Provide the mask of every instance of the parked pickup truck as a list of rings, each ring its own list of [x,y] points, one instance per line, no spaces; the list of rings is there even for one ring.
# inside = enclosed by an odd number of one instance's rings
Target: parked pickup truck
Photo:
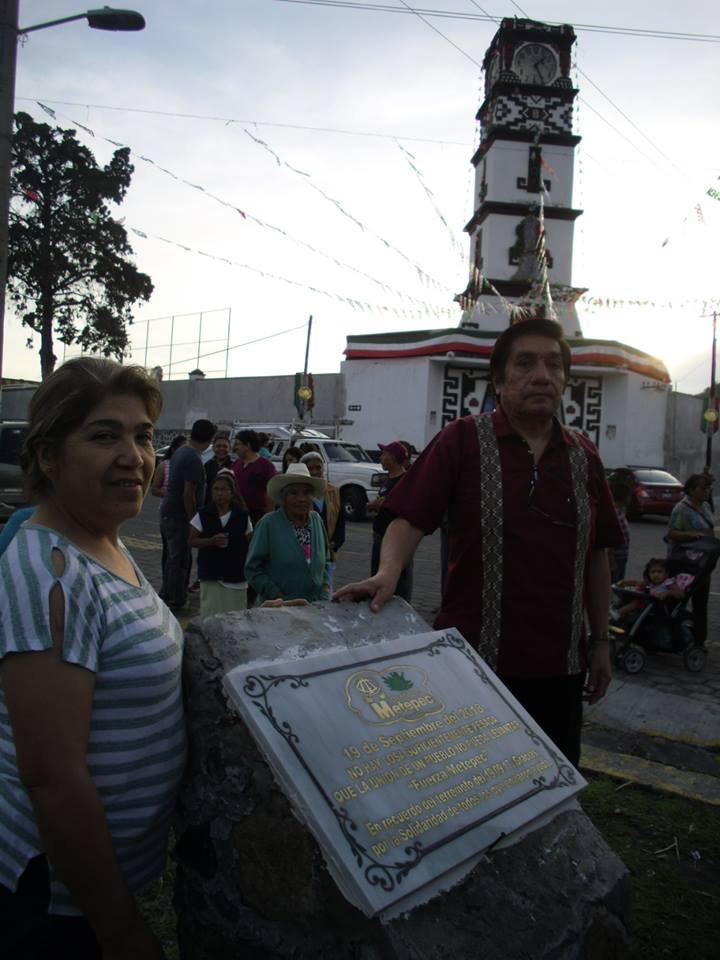
[[[306,445],[320,453],[325,461],[325,474],[328,481],[339,488],[344,512],[347,520],[364,520],[367,501],[375,498],[385,479],[386,475],[358,444],[330,437],[323,433],[309,428],[294,431],[285,426],[263,424],[243,425],[239,428],[252,429],[267,433],[270,438],[268,447],[275,465],[280,471],[283,454],[289,446],[302,447]]]
[[[19,465],[19,457],[23,442],[27,434],[28,426],[26,422],[17,421],[1,421],[0,426],[0,525],[4,523],[10,515],[17,508],[25,505],[25,499],[22,472]]]

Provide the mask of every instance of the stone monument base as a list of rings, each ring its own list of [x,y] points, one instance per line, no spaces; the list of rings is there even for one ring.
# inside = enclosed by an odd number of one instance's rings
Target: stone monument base
[[[226,699],[221,680],[230,669],[252,661],[281,659],[338,646],[339,641],[355,646],[427,631],[427,625],[406,603],[395,599],[380,615],[372,615],[366,605],[320,603],[307,607],[247,611],[192,621],[186,635],[185,675],[190,754],[179,803],[176,896],[180,953],[183,960],[263,960],[276,957],[298,960],[465,960],[617,960],[628,955],[629,886],[628,872],[579,808],[567,809],[511,846],[488,853],[460,884],[399,918],[386,923],[368,918],[344,899],[328,872],[317,842],[295,815],[246,727]]]

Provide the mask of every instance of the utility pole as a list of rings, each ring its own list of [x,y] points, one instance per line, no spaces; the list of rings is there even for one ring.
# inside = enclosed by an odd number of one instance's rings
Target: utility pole
[[[304,382],[305,384],[307,380],[308,366],[310,343],[312,324],[313,317],[310,314],[308,321],[305,357],[303,373]]]
[[[312,396],[308,383],[308,367],[310,343],[313,317],[310,315],[308,321],[304,365],[302,374],[295,374],[295,384],[294,388],[295,392],[294,400],[298,415],[303,424],[308,407],[308,402]]]
[[[5,302],[8,266],[9,236],[10,176],[11,170],[11,145],[13,126],[19,0],[0,0],[0,421],[2,417],[2,381]]]
[[[144,29],[145,21],[141,14],[131,10],[120,10],[106,6],[100,9],[85,12],[21,28],[18,23],[19,0],[0,0],[0,421],[2,417],[2,380],[4,325],[9,245],[9,227],[11,148],[13,130],[15,83],[18,36],[57,25],[86,19],[90,28],[114,31],[135,31]]]

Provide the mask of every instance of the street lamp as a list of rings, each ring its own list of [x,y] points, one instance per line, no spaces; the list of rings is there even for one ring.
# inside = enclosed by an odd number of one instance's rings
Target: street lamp
[[[16,53],[18,36],[49,27],[86,18],[90,28],[114,31],[137,31],[145,28],[145,20],[140,13],[130,10],[105,7],[23,28],[18,28],[18,14],[19,0],[0,0],[0,419],[2,419],[2,375],[4,322],[8,259],[11,152],[16,64]]]
[[[17,29],[17,34],[25,34],[48,27],[79,20],[86,18],[91,28],[112,31],[135,31],[142,30],[145,26],[145,21],[142,15],[134,11],[105,7],[100,9],[92,10],[82,13],[42,23],[25,28]]]

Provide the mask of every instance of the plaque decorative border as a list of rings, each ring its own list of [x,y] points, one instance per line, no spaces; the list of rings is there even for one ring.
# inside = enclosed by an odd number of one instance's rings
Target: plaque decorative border
[[[265,673],[247,675],[242,691],[292,751],[303,769],[332,813],[366,882],[387,892],[395,890],[415,867],[429,854],[542,791],[569,787],[577,785],[574,768],[541,736],[526,725],[514,707],[494,684],[475,653],[462,638],[451,632],[446,632],[440,637],[420,647],[402,651],[402,657],[425,653],[430,657],[459,653],[468,660],[475,674],[484,684],[492,686],[494,692],[503,702],[510,713],[523,723],[523,732],[536,744],[544,749],[555,764],[555,772],[551,779],[542,774],[532,780],[526,793],[480,817],[426,847],[419,839],[403,848],[405,859],[383,864],[357,838],[358,827],[345,806],[338,806],[327,792],[303,754],[301,740],[288,721],[279,717],[270,702],[271,692],[286,683],[292,691],[310,690],[312,679],[349,669],[347,664],[304,673],[276,675]],[[393,653],[353,663],[355,668],[397,659],[399,654]],[[506,836],[501,832],[486,851]]]

